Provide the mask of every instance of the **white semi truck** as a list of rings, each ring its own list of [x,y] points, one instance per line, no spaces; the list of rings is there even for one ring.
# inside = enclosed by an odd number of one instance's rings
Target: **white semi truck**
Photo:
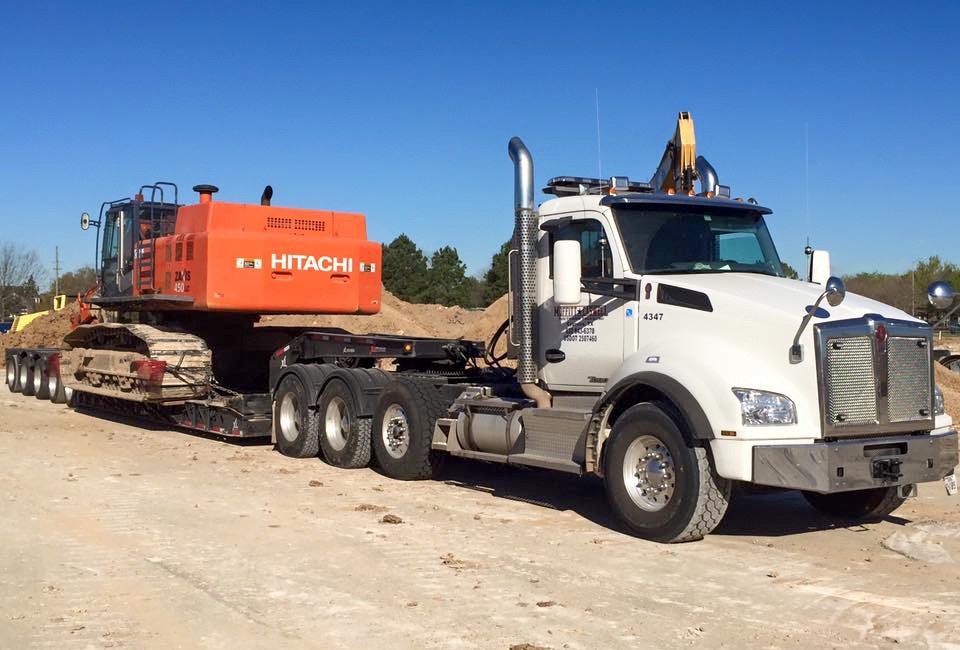
[[[813,251],[806,281],[787,279],[764,220],[771,211],[752,200],[733,199],[705,158],[696,156],[692,119],[684,113],[650,182],[563,177],[551,179],[543,192],[554,196],[535,208],[533,158],[518,137],[508,143],[515,170],[515,229],[510,261],[510,319],[501,329],[517,368],[502,368],[475,342],[308,331],[298,334],[273,353],[262,393],[222,392],[180,403],[134,403],[134,412],[222,435],[271,435],[282,454],[322,458],[344,469],[374,463],[390,478],[431,478],[446,455],[602,477],[612,509],[632,533],[665,543],[700,539],[721,523],[735,482],[801,491],[812,506],[832,517],[855,519],[885,516],[916,492],[916,484],[942,480],[955,493],[958,438],[934,381],[931,327],[892,307],[849,293],[829,271],[829,256]],[[8,383],[12,389],[66,400],[63,387],[73,388],[73,403],[116,410],[125,398],[97,398],[79,374],[57,380],[57,351],[8,350]],[[952,288],[935,282],[930,297],[939,307],[953,300]],[[375,359],[393,359],[391,371],[372,367]],[[473,362],[483,355],[495,367],[479,367]]]

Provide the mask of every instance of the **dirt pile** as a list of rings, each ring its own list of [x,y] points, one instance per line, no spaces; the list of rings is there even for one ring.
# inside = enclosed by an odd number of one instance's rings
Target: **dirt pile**
[[[937,363],[934,363],[936,384],[941,388],[944,395],[945,407],[947,413],[953,418],[955,422],[960,421],[960,374],[956,373]]]
[[[0,364],[5,362],[5,349],[10,348],[59,347],[65,334],[71,330],[71,315],[77,313],[78,309],[77,303],[73,303],[61,311],[41,316],[30,323],[20,332],[0,335]]]

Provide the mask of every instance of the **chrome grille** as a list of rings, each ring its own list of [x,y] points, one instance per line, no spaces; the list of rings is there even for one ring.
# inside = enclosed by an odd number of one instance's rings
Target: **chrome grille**
[[[843,437],[881,435],[893,433],[927,431],[933,429],[932,398],[932,330],[924,323],[884,319],[878,316],[868,315],[862,318],[832,321],[818,324],[814,329],[818,364],[823,435],[829,437]]]
[[[926,338],[891,337],[888,342],[888,368],[887,373],[888,395],[888,413],[890,422],[901,422],[923,420],[929,419],[931,404],[930,367],[929,351]]]
[[[872,337],[868,336],[828,339],[827,344],[825,371],[827,418],[837,427],[877,423],[878,417]]]

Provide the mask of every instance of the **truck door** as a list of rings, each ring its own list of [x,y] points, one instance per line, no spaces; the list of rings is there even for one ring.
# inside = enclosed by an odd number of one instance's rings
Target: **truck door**
[[[581,275],[585,285],[590,286],[590,280],[609,281],[622,275],[618,256],[612,254],[611,230],[599,213],[586,213],[563,220],[545,235],[548,245],[549,265],[540,276],[544,280],[537,285],[547,292],[540,304],[538,349],[543,378],[548,387],[601,392],[609,376],[622,362],[624,341],[624,317],[626,300],[583,290],[579,305],[555,305],[552,298],[552,254],[554,241],[565,239],[578,240],[581,245]]]

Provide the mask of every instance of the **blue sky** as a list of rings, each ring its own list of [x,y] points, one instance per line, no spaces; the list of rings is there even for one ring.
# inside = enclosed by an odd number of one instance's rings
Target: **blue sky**
[[[538,184],[555,175],[596,175],[598,164],[594,93],[599,93],[603,173],[649,178],[680,109],[693,112],[699,148],[736,195],[753,196],[776,211],[768,221],[783,259],[800,268],[805,239],[832,252],[835,272],[900,271],[932,253],[957,261],[956,143],[958,139],[958,3],[560,3],[262,3],[25,3],[5,1],[0,22],[0,240],[34,247],[52,267],[53,247],[58,244],[67,270],[93,260],[93,238],[78,228],[79,215],[154,180],[175,180],[191,202],[194,183],[216,183],[222,200],[256,202],[265,183],[275,186],[274,204],[364,212],[370,237],[386,242],[404,231],[427,252],[447,243],[456,247],[472,272],[480,272],[512,228],[512,178],[505,145],[512,134],[522,136],[533,153]],[[805,129],[809,134],[809,203],[805,202]]]

